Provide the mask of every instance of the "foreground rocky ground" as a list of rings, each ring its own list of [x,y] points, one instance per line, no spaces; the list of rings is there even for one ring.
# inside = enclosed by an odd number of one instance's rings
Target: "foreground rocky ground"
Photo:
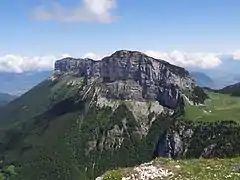
[[[209,160],[204,159],[184,160],[173,160],[160,158],[153,161],[149,163],[142,164],[138,166],[132,168],[128,168],[115,170],[110,171],[106,173],[101,177],[99,177],[95,180],[161,180],[159,179],[166,180],[225,180],[223,179],[240,180],[240,158],[228,159],[207,159]]]

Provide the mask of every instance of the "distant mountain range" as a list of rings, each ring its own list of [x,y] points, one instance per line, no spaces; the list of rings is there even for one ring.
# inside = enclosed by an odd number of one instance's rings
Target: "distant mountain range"
[[[196,82],[198,86],[203,87],[208,87],[214,89],[222,89],[222,88],[236,84],[240,82],[240,75],[236,74],[222,73],[222,75],[220,76],[215,76],[210,73],[206,72],[194,71],[190,72],[190,73],[192,77]],[[212,75],[209,75],[210,74]]]
[[[200,72],[190,72],[190,74],[194,80],[195,80],[198,85],[198,86],[203,87],[208,87],[215,88],[216,86],[216,85],[213,79],[204,73]]]
[[[225,57],[221,57],[222,62],[219,66],[212,69],[202,69],[196,68],[192,69],[192,68],[187,70],[190,71],[193,77],[197,82],[200,85],[206,86],[217,89],[220,89],[233,84],[240,82],[240,74],[239,69],[240,61],[233,60],[232,57],[224,56]],[[214,83],[212,86],[211,81],[212,80]],[[209,79],[210,77],[211,80],[209,82]],[[205,77],[208,76],[209,78],[208,78]]]
[[[47,78],[51,75],[52,71],[43,71],[41,72],[35,72],[17,73],[6,73],[4,72],[0,73],[0,83],[2,88],[1,91],[3,93],[8,93],[16,95],[20,95],[24,93]]]
[[[7,104],[16,98],[18,97],[16,96],[5,93],[0,93],[0,106],[3,106]]]

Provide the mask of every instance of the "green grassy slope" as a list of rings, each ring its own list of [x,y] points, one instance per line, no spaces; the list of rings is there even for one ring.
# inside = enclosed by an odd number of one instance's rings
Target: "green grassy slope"
[[[16,166],[18,170],[21,169],[16,178],[19,179],[64,179],[76,179],[76,177],[80,177],[79,172],[75,164],[74,152],[69,144],[77,135],[79,119],[83,108],[81,102],[76,103],[79,90],[82,88],[83,83],[82,78],[64,76],[55,81],[46,80],[19,98],[0,110],[0,159],[3,163],[0,167],[2,166],[6,167],[12,164]]]
[[[91,109],[86,108],[89,102],[81,102],[81,95],[83,79],[65,76],[55,81],[47,80],[37,86],[7,106],[0,110],[0,125],[1,129],[0,144],[0,161],[3,160],[3,167],[14,165],[18,171],[16,178],[25,180],[40,179],[48,180],[57,179],[92,179],[101,173],[112,167],[119,166],[128,166],[151,159],[152,153],[154,151],[153,138],[157,139],[159,137],[151,135],[147,139],[140,143],[136,132],[137,124],[132,114],[123,103],[116,111],[108,108],[98,108],[93,105]],[[115,143],[118,137],[105,137],[117,126],[126,128],[120,136],[124,138],[121,148],[117,148]],[[91,151],[90,141],[100,144],[103,138],[105,144],[110,143],[102,147],[99,145]],[[166,128],[162,125],[156,129],[161,133],[160,129]],[[121,158],[124,153],[127,159]],[[141,150],[149,149],[145,152]],[[85,151],[89,148],[89,152]]]
[[[211,122],[223,120],[233,120],[239,123],[240,123],[240,97],[236,97],[226,94],[216,93],[207,91],[207,93],[209,97],[206,101],[204,105],[195,106],[185,101],[186,103],[185,109],[186,117],[188,120],[204,122]]]
[[[238,96],[239,98],[240,94],[240,83],[235,83],[237,84],[230,85],[219,90],[219,92],[226,94],[229,94],[233,96]]]
[[[77,90],[82,86],[82,78],[74,78],[69,76],[65,76],[56,81],[46,80],[41,83],[6,106],[1,108],[0,109],[0,130],[4,128],[15,126],[20,125],[25,122],[37,115],[42,113],[52,107],[52,105],[56,104],[60,101],[64,99],[68,98],[77,94]],[[72,81],[78,81],[79,85],[77,86],[72,86],[67,83]]]
[[[83,101],[81,94],[84,83],[83,79],[70,76],[64,76],[55,81],[47,80],[37,86],[5,107],[0,110],[0,161],[3,160],[3,166],[8,168],[11,164],[15,165],[17,174],[16,180],[22,180],[42,179],[47,180],[57,179],[62,180],[69,179],[73,180],[82,179],[90,180],[111,168],[120,167],[133,166],[136,164],[151,160],[155,149],[156,144],[177,118],[162,115],[156,118],[151,127],[146,137],[140,139],[138,132],[139,125],[132,113],[126,106],[124,102],[116,109],[106,108],[100,108],[93,104],[89,109],[89,100]],[[209,143],[208,137],[215,137],[215,132],[219,134],[220,128],[226,129],[224,125],[220,124],[207,125],[202,128],[194,124],[189,124],[190,128],[196,129],[197,133],[195,133],[189,147],[191,154],[187,157],[199,157],[203,149],[211,144],[219,141],[224,142],[230,139],[226,134],[232,137],[238,129],[225,132],[221,135]],[[237,102],[226,95],[219,95],[225,97],[219,99],[217,94],[211,93],[206,106],[212,110],[221,111],[226,105],[226,103],[231,105],[231,110],[238,107]],[[195,117],[202,116],[203,107],[198,107],[188,104],[185,108],[187,117],[195,123]],[[215,147],[221,151],[217,152],[225,152],[225,146],[220,145]],[[214,121],[219,120],[220,116],[216,116],[214,120],[210,118],[204,121]],[[239,138],[238,133],[231,142],[235,143]],[[124,140],[118,148],[118,142],[122,139]],[[196,146],[195,141],[199,146],[195,152]],[[231,152],[238,153],[234,148]],[[202,137],[203,132],[205,136]]]

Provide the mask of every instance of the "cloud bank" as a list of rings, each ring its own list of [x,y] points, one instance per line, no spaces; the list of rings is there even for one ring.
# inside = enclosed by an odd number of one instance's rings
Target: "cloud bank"
[[[116,7],[116,0],[83,0],[79,2],[79,4],[74,7],[68,8],[59,3],[53,3],[49,6],[42,6],[35,9],[33,16],[34,19],[39,20],[48,21],[50,20],[64,22],[94,22],[105,23],[109,23],[114,21],[115,17],[112,13],[112,12]]]
[[[233,53],[233,59],[236,60],[240,60],[240,50],[236,51]]]
[[[225,53],[188,53],[175,50],[176,51],[170,52],[163,52],[150,50],[145,52],[145,54],[160,59],[165,60],[173,64],[187,68],[213,69],[216,68],[222,64],[222,60],[227,57],[228,60],[240,60],[240,51],[236,51],[230,54]],[[66,57],[74,57],[78,58],[78,57],[69,55],[70,54],[56,55],[39,56],[31,57],[24,56],[9,54],[0,57],[0,72],[11,72],[20,73],[24,72],[33,71],[52,70],[54,66],[54,62],[59,59]],[[89,58],[99,60],[106,56],[106,54],[101,55],[90,52],[79,57],[86,58]]]
[[[69,55],[65,54],[66,55],[56,56],[51,55],[49,56],[39,56],[31,57],[16,55],[10,54],[6,54],[8,55],[1,56],[0,59],[0,72],[8,72],[21,73],[31,71],[33,71],[52,70],[55,62],[57,58],[58,59],[66,57],[69,57]]]
[[[94,53],[90,53],[92,52],[88,53],[87,52],[84,56],[83,54],[83,58],[88,58],[96,60],[100,60],[106,56],[107,55],[98,55]]]
[[[165,60],[175,65],[181,66],[184,67],[196,67],[204,69],[209,69],[214,68],[220,65],[222,61],[221,60],[220,55],[222,54],[214,53],[189,53],[181,52],[177,50],[174,51],[169,53],[164,52],[152,51],[147,51],[145,52],[146,54],[155,58],[157,58]]]

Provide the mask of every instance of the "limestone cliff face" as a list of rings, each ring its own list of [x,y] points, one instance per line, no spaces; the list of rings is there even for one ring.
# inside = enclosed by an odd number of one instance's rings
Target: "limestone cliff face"
[[[87,85],[94,79],[98,79],[104,87],[104,91],[102,88],[101,94],[108,99],[135,100],[141,101],[150,100],[158,101],[162,105],[171,108],[176,108],[178,105],[183,94],[186,93],[186,95],[193,93],[194,87],[194,82],[190,77],[189,73],[183,68],[172,65],[162,60],[152,58],[142,53],[135,51],[129,51],[124,50],[116,52],[110,56],[106,57],[99,61],[95,61],[91,59],[81,59],[67,58],[60,60],[55,63],[55,71],[57,72],[70,74],[82,77],[84,77]]]
[[[90,107],[97,107],[100,109],[109,108],[114,112],[128,113],[134,116],[131,118],[119,118],[118,121],[99,138],[99,134],[96,134],[87,144],[86,152],[87,154],[97,149],[110,149],[114,147],[118,149],[123,145],[125,141],[124,134],[134,134],[132,138],[137,137],[142,140],[150,137],[155,139],[153,144],[148,147],[155,148],[155,152],[151,152],[155,156],[161,156],[174,157],[182,155],[186,150],[186,146],[183,140],[191,137],[191,133],[186,135],[185,131],[179,131],[179,128],[169,129],[174,123],[175,119],[172,115],[174,115],[179,107],[184,107],[183,100],[183,96],[188,99],[192,97],[196,99],[201,92],[195,87],[195,83],[191,78],[188,72],[183,68],[171,64],[163,60],[156,59],[148,56],[140,52],[122,50],[115,53],[98,61],[90,59],[81,59],[67,58],[59,60],[55,64],[55,72],[60,74],[68,75],[83,79],[84,83],[81,93],[82,99],[91,99]],[[127,124],[135,124],[133,128],[127,126]],[[167,117],[172,117],[173,121],[167,119]],[[153,136],[150,134],[157,133]]]

